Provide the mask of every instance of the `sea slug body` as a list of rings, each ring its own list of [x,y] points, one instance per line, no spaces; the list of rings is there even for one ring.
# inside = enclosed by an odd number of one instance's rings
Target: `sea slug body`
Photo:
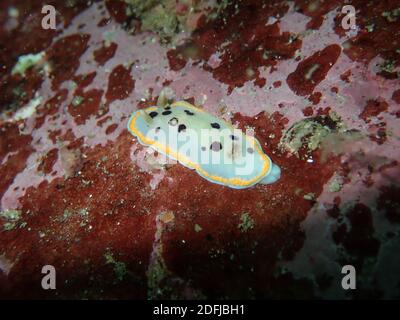
[[[250,135],[246,135],[240,130],[235,128],[229,123],[216,117],[211,114],[184,101],[180,101],[160,107],[151,107],[135,111],[131,116],[128,122],[128,129],[138,140],[142,145],[147,146],[195,171],[201,176],[211,182],[237,189],[242,189],[250,187],[258,183],[269,184],[275,182],[280,178],[281,170],[263,151],[258,140]]]

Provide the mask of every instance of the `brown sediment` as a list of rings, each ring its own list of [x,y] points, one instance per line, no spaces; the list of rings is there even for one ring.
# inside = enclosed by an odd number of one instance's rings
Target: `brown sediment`
[[[52,85],[53,89],[57,89],[63,81],[72,79],[79,66],[79,57],[85,52],[87,48],[90,35],[84,34],[74,34],[60,39],[51,46],[47,51],[47,59],[51,66],[51,71]]]
[[[118,46],[116,43],[113,42],[108,45],[103,44],[103,46],[98,49],[94,51],[94,58],[97,63],[101,66],[103,66],[107,61],[113,57],[116,51]]]
[[[109,103],[115,100],[122,100],[129,96],[134,88],[135,82],[131,77],[130,73],[132,66],[126,68],[122,65],[119,65],[113,69],[109,77],[109,82],[106,94],[105,95],[108,103]]]
[[[299,63],[295,71],[288,76],[287,81],[289,86],[296,94],[304,96],[311,94],[316,86],[323,80],[324,80],[327,74],[337,60],[341,52],[341,47],[335,44],[329,46],[322,50],[316,52],[311,56],[305,59]]]

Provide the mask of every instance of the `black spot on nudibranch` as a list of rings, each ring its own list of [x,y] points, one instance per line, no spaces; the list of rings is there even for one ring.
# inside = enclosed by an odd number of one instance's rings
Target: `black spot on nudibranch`
[[[175,126],[178,124],[178,119],[174,117],[175,118],[171,118],[168,123],[170,124],[168,125]]]
[[[172,113],[171,111],[166,111],[162,112],[162,115],[168,115]]]
[[[212,128],[219,129],[220,129],[220,125],[217,123],[212,123],[210,124]]]
[[[184,112],[188,115],[193,116],[194,114],[194,113],[188,110],[184,110]]]
[[[206,147],[202,146],[201,149],[203,151],[207,150],[206,149]]]
[[[178,128],[178,132],[185,131],[186,130],[186,126],[184,124],[180,124]]]
[[[158,133],[160,131],[161,127],[156,127],[155,132]]]
[[[230,135],[231,140],[236,141],[240,139],[238,137],[234,135]]]
[[[172,107],[168,106],[163,109],[167,110],[170,110],[171,108]]]
[[[254,152],[254,149],[250,147],[248,149],[247,147],[247,152],[251,154]]]
[[[152,118],[156,117],[158,114],[157,112],[153,111],[149,113],[149,116]]]
[[[213,151],[220,151],[222,148],[222,144],[219,142],[214,142],[210,145],[210,149]]]

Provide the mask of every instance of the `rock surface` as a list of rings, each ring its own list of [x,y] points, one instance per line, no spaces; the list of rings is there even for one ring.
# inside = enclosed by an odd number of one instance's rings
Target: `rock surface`
[[[32,2],[7,0],[0,3],[0,200],[0,297],[9,298],[263,298],[400,298],[400,167],[400,93],[399,89],[400,43],[399,1],[349,1],[356,9],[356,26],[344,31],[341,22],[345,15],[340,11],[346,1],[245,1],[215,5],[211,3],[190,20],[192,33],[185,31],[168,40],[148,26],[141,31],[141,17],[127,14],[129,5],[122,1],[46,1],[57,8],[57,30],[41,29],[41,1]],[[164,165],[125,130],[129,115],[134,111],[154,104],[163,89],[177,99],[189,101],[243,129],[252,128],[264,149],[282,169],[282,177],[277,183],[236,190],[210,183],[181,165]],[[57,272],[57,290],[43,290],[40,285],[43,265],[53,265]],[[342,290],[343,265],[353,265],[357,272],[357,290]],[[179,16],[189,1],[178,1],[175,14]]]

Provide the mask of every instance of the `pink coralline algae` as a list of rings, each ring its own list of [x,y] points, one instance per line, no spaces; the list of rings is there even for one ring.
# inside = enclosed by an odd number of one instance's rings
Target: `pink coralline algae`
[[[102,1],[51,1],[58,11],[56,31],[41,28],[42,2],[2,1],[0,14],[0,298],[120,298],[124,299],[249,298],[400,298],[400,225],[398,196],[400,183],[400,138],[399,43],[400,29],[398,1],[267,1],[213,2],[188,10],[186,1],[173,1],[169,8],[178,29],[162,30],[158,21],[161,8],[154,5],[147,11],[132,10],[137,1],[106,0]],[[252,130],[261,147],[282,170],[282,177],[275,183],[238,190],[211,183],[182,165],[160,161],[158,155],[139,143],[126,129],[129,117],[134,111],[156,105],[161,98],[171,101],[186,101],[244,131]],[[53,265],[57,271],[57,291],[41,290],[43,265]],[[357,290],[344,290],[341,285],[343,265],[353,265],[357,272]],[[347,30],[342,27],[343,5],[353,5],[356,10],[356,26]]]

